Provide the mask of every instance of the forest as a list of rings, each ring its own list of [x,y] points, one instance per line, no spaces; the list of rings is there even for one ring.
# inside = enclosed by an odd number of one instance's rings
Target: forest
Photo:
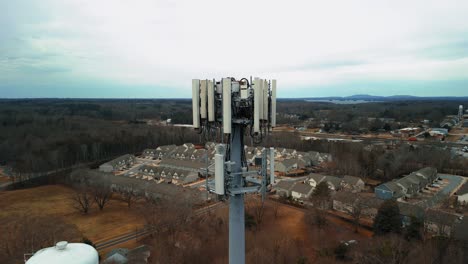
[[[158,125],[148,125],[147,120],[158,122],[172,119],[172,123],[191,124],[191,101],[183,99],[136,99],[132,100],[100,99],[22,99],[20,100],[0,100],[0,165],[7,165],[17,172],[40,172],[69,167],[78,164],[109,160],[123,154],[140,152],[144,149],[169,144],[182,144],[186,142],[203,143],[202,138],[191,129],[186,127],[166,126],[164,121]],[[297,134],[293,136],[277,133],[262,143],[266,146],[286,147],[304,151],[318,151],[332,153],[336,158],[334,164],[328,168],[331,172],[367,177],[392,178],[425,165],[435,164],[441,168],[466,168],[464,162],[450,159],[448,151],[438,149],[428,150],[423,148],[413,149],[383,150],[378,148],[366,149],[365,144],[314,142],[303,143]],[[359,117],[383,117],[409,121],[429,119],[439,122],[446,114],[453,114],[460,102],[438,101],[392,102],[339,105],[328,103],[316,103],[294,100],[280,100],[278,104],[278,112],[283,114],[298,115],[300,120],[311,118],[340,120],[346,124]],[[279,123],[289,124],[294,121],[279,117]],[[459,174],[466,175],[466,169],[462,170]]]

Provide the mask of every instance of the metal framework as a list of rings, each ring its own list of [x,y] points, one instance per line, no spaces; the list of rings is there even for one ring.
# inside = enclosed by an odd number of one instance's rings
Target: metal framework
[[[248,79],[223,78],[221,81],[192,79],[193,126],[206,140],[217,139],[223,143],[217,146],[215,157],[214,170],[215,178],[207,181],[208,191],[217,194],[223,198],[229,200],[229,264],[245,264],[245,224],[244,195],[250,193],[261,193],[264,200],[268,186],[274,182],[274,150],[270,147],[270,178],[267,174],[267,150],[263,150],[261,170],[249,171],[245,152],[244,137],[249,135],[257,145],[276,124],[276,80],[268,81],[260,78]]]

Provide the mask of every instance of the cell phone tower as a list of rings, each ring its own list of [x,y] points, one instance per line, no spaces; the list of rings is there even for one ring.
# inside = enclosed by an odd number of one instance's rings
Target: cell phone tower
[[[208,192],[212,192],[229,200],[229,264],[245,264],[245,224],[244,195],[250,193],[261,193],[264,200],[268,185],[274,182],[274,149],[270,147],[270,177],[267,176],[267,150],[263,152],[261,169],[257,171],[249,171],[245,153],[244,135],[251,137],[256,144],[260,143],[276,124],[276,80],[269,81],[264,79],[250,77],[250,80],[245,78],[238,80],[234,78],[224,78],[219,81],[192,79],[193,127],[201,134],[209,138],[215,137],[220,132],[223,144],[218,145],[216,149],[214,168],[215,175],[214,180],[207,181]]]

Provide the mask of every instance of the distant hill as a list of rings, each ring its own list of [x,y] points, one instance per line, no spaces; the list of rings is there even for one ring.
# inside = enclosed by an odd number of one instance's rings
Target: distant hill
[[[364,94],[355,95],[343,97],[320,97],[300,98],[296,98],[299,99],[315,101],[360,101],[377,102],[400,101],[447,101],[447,100],[454,101],[468,101],[468,96],[460,97],[451,96],[435,97],[422,97],[407,95],[380,96],[376,96]]]

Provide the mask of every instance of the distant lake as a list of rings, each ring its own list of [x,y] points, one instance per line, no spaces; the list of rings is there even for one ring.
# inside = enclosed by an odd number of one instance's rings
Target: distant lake
[[[355,104],[370,103],[381,102],[379,101],[375,101],[357,100],[324,100],[316,99],[318,100],[312,99],[314,100],[306,100],[304,101],[311,102],[323,102],[337,104]]]

